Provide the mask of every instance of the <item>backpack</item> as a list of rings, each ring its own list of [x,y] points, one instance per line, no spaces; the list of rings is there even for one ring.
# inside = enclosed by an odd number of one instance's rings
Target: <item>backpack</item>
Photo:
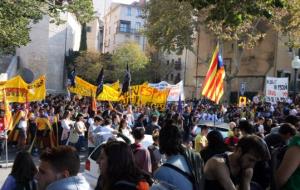
[[[196,190],[203,190],[204,188],[204,170],[203,172],[204,167],[204,163],[202,158],[201,157],[200,153],[198,153],[188,149],[185,149],[183,156],[184,156],[186,160],[192,175],[191,176],[193,184],[193,189]]]
[[[148,150],[150,154],[152,168],[152,172],[154,172],[159,166],[160,160],[157,160],[155,156],[155,152],[158,151],[159,151],[159,149],[153,145],[152,145],[148,147]]]

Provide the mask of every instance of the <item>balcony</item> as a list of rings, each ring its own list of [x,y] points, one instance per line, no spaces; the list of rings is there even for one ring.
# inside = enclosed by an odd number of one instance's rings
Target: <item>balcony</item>
[[[125,27],[124,27],[121,26],[117,27],[117,33],[123,33],[136,34],[140,34],[141,32],[141,30],[140,29]]]

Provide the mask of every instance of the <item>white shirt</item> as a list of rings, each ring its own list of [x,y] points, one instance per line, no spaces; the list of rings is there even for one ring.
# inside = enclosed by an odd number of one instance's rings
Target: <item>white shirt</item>
[[[18,126],[19,129],[22,129],[26,131],[27,127],[27,121],[25,120],[20,120]]]
[[[68,138],[70,130],[70,125],[74,125],[74,121],[73,121],[69,119],[63,119],[61,122],[61,126],[63,129],[62,133],[61,140],[66,140]]]
[[[95,147],[95,144],[89,140],[91,139],[89,138],[94,138],[94,133],[93,133],[96,128],[100,127],[101,126],[97,126],[93,124],[92,126],[91,124],[88,130],[88,147]]]
[[[81,131],[83,131],[78,133],[80,137],[81,136],[84,136],[84,130],[86,129],[85,125],[83,121],[78,121],[76,124],[78,129]]]

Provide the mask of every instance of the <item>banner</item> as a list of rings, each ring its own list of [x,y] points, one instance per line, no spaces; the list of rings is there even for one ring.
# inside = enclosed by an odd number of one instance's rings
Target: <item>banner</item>
[[[120,84],[119,80],[111,84],[104,84],[108,86],[109,86],[115,90],[118,91],[120,91]]]
[[[125,93],[125,94],[121,96],[120,101],[121,99],[121,103],[125,104],[129,104],[129,103],[133,105],[137,105],[135,106],[141,105],[140,92],[141,86],[143,85],[133,85],[135,86],[130,86],[130,91]]]
[[[115,89],[107,85],[104,85],[103,90],[103,91],[97,98],[97,100],[102,101],[119,101],[120,99],[120,92],[115,90]]]
[[[179,99],[179,95],[181,95],[181,100],[185,100],[184,91],[183,85],[183,81],[181,81],[175,85],[170,85],[168,88],[170,89],[167,101],[178,101]]]
[[[22,78],[22,77],[18,75],[19,76],[13,77],[13,78],[9,80],[4,82],[0,82],[0,89],[1,89],[5,88],[6,96],[6,100],[9,102],[17,102],[22,103],[26,102],[26,96],[28,92],[28,88],[27,90],[28,85]],[[0,95],[1,96],[0,98],[3,99],[3,95]]]
[[[181,100],[184,100],[185,98],[184,94],[183,81],[181,81],[178,83],[174,85],[172,85],[166,82],[167,81],[162,81],[159,83],[149,83],[149,86],[161,90],[165,89],[169,89],[170,90],[169,93],[167,100],[168,101],[178,101],[179,99],[179,94],[181,94]]]
[[[73,87],[69,87],[69,91],[76,94],[83,96],[89,96],[89,97],[93,95],[94,96],[95,96],[97,87],[84,80],[77,76],[75,78],[75,84],[76,84],[75,88]]]
[[[266,80],[266,102],[270,102],[273,104],[275,104],[280,101],[280,102],[284,102],[287,101],[288,97],[288,78],[283,78],[267,77]]]
[[[166,104],[169,92],[169,89],[159,90],[155,88],[151,87],[147,85],[142,85],[140,89],[140,99],[141,104],[151,106],[155,106],[163,110],[165,109]]]
[[[28,85],[28,100],[29,102],[34,101],[41,101],[45,99],[46,95],[46,79],[45,75],[43,75]]]
[[[97,87],[84,80],[79,77],[76,76],[75,79],[75,84],[76,84],[75,88],[73,87],[69,87],[69,91],[76,94],[83,96],[89,96],[87,97],[95,96]],[[119,101],[119,99],[120,93],[111,87],[107,85],[105,85],[104,84],[102,93],[96,98],[99,101]]]
[[[169,83],[165,81],[162,81],[158,83],[149,83],[148,85],[151,87],[161,90],[165,89],[169,86],[171,86],[171,84],[169,84]]]

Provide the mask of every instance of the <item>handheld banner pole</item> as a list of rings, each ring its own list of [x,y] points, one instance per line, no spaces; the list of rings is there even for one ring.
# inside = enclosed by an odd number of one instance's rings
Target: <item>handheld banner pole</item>
[[[6,168],[8,168],[8,140],[7,136],[8,138],[7,134],[7,130],[6,129],[4,133],[5,137],[5,144],[6,158]]]

